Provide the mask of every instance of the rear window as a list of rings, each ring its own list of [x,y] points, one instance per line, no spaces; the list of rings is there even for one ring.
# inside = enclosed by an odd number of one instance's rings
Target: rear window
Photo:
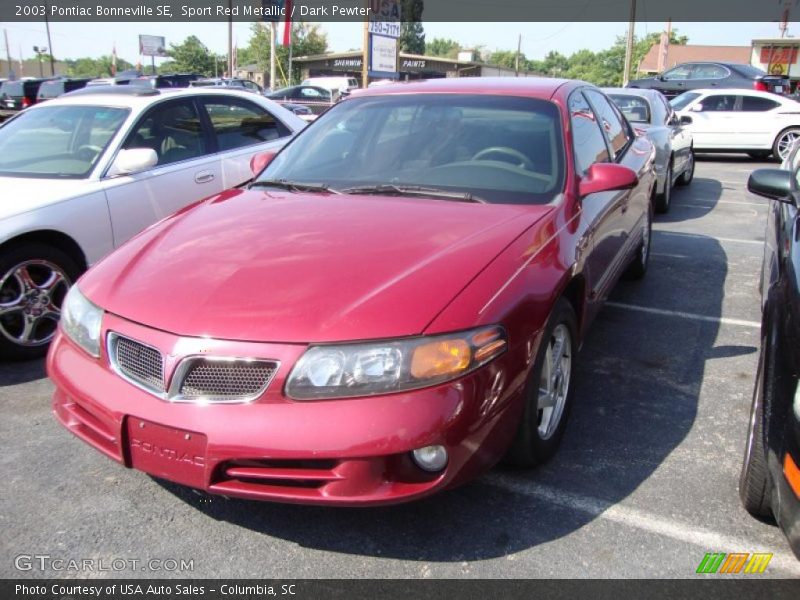
[[[629,122],[636,123],[650,123],[651,115],[649,103],[643,98],[637,96],[618,94],[609,94],[609,96],[617,106]]]
[[[59,96],[64,90],[64,82],[45,82],[40,86],[38,94],[38,98],[53,98]]]
[[[737,63],[733,68],[738,72],[750,78],[754,78],[762,76],[767,75],[766,71],[759,68],[744,64],[738,65]]]
[[[23,96],[23,91],[22,82],[4,82],[0,88],[0,93],[9,95],[10,96]]]

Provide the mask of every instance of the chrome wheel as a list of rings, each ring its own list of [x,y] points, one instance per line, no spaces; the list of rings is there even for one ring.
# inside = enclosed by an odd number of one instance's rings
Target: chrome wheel
[[[538,419],[537,429],[539,437],[543,440],[549,439],[557,429],[562,417],[568,394],[571,374],[572,358],[571,338],[569,330],[563,323],[556,326],[547,342],[547,348],[542,367],[539,386],[537,407]]]
[[[0,335],[17,345],[27,347],[47,345],[55,334],[58,321],[60,317],[60,306],[71,282],[64,270],[54,263],[44,260],[28,260],[15,265],[4,274],[0,280]]]
[[[778,138],[775,145],[777,153],[780,159],[783,160],[787,157],[794,143],[800,136],[800,130],[792,129],[781,134]]]

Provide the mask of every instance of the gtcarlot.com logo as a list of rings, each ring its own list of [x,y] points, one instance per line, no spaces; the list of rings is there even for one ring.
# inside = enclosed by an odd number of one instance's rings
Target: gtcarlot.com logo
[[[773,556],[773,553],[706,553],[704,557],[697,568],[696,573],[701,574],[762,574],[766,569]]]
[[[18,554],[14,560],[14,566],[19,571],[47,571],[80,573],[93,572],[147,571],[160,572],[190,572],[194,570],[194,559],[154,558],[147,559],[114,557],[110,558],[69,558],[55,557],[48,554]]]

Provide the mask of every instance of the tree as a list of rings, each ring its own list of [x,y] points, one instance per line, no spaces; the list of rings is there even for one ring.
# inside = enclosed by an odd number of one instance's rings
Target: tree
[[[270,64],[270,26],[262,23],[253,23],[251,27],[252,34],[247,46],[237,51],[237,61],[239,65],[256,64],[261,71],[268,71]],[[321,29],[319,25],[300,22],[292,24],[292,56],[303,56],[321,54],[325,53],[328,48],[327,36]],[[277,72],[275,79],[288,84],[289,75],[288,70],[288,64],[289,48],[280,45],[276,49]],[[293,67],[292,81],[299,78],[299,68]]]
[[[423,0],[402,0],[401,9],[401,15],[402,21],[399,41],[399,51],[419,55],[424,54],[426,49],[424,29],[421,22],[422,15],[424,8],[424,4]]]
[[[215,59],[206,46],[196,36],[192,35],[179,44],[170,44],[170,49],[168,55],[171,59],[170,69],[174,72],[184,72],[197,73],[206,76],[213,76],[215,68]]]
[[[490,64],[504,67],[514,69],[517,61],[517,51],[497,51],[490,54],[487,58],[487,62]],[[519,53],[519,65],[522,70],[526,67],[527,61],[523,53]]]
[[[425,43],[424,54],[431,56],[436,56],[450,58],[456,58],[458,53],[461,49],[460,44],[454,40],[441,38],[435,38],[428,42]]]
[[[105,55],[98,58],[87,57],[76,59],[69,59],[64,61],[67,65],[66,74],[71,77],[107,77],[111,76],[112,55]],[[133,68],[132,64],[118,57],[117,60],[117,73]]]

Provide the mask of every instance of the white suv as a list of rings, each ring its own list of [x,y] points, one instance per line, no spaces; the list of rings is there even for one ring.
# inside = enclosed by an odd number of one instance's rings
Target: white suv
[[[250,180],[250,159],[258,153],[279,148],[307,123],[269,99],[239,90],[200,88],[162,91],[125,86],[87,88],[29,108],[0,126],[0,220],[0,358],[23,359],[41,356],[54,334],[60,314],[60,304],[68,288],[84,270],[144,228],[191,203]]]

